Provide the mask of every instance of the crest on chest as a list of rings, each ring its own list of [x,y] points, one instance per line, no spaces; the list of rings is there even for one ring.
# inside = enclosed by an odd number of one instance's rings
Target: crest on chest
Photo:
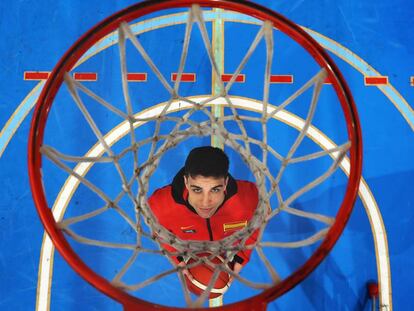
[[[243,221],[241,221],[225,223],[223,225],[223,230],[225,233],[228,232],[236,231],[242,229],[247,226],[247,220]]]

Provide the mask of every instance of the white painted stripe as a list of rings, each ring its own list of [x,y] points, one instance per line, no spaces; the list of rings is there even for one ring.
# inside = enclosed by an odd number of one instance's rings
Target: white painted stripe
[[[40,94],[40,92],[45,82],[46,81],[40,81],[29,93],[25,98],[19,105],[0,132],[0,157],[1,157],[7,146],[10,141],[28,114],[34,106]]]
[[[44,233],[42,246],[41,253],[41,261],[39,265],[39,276],[38,280],[37,293],[36,310],[44,310],[46,311],[50,309],[50,295],[52,278],[53,272],[53,265],[54,247],[48,235]],[[44,276],[48,277],[49,279],[45,281]]]
[[[209,306],[210,308],[222,306],[223,304],[223,295],[222,295],[220,296],[219,296],[215,298],[209,299]]]
[[[229,287],[227,283],[223,288],[212,288],[210,292],[216,294],[223,294],[227,291]],[[197,287],[203,291],[205,291],[207,288],[207,286],[201,283],[195,279],[194,278],[191,282]]]

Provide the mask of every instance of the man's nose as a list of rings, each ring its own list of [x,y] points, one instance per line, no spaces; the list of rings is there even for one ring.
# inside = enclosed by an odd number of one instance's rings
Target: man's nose
[[[206,206],[209,204],[210,200],[210,194],[208,193],[206,194],[204,194],[203,197],[203,205]]]

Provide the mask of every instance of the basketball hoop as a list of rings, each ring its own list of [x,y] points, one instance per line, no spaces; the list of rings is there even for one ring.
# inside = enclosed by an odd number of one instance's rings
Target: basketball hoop
[[[48,115],[57,94],[65,81],[72,96],[88,120],[101,145],[108,155],[104,160],[102,155],[86,158],[78,162],[111,161],[117,166],[121,157],[112,153],[106,136],[101,133],[78,96],[78,89],[88,93],[92,97],[98,98],[72,78],[69,74],[89,49],[114,31],[119,31],[119,42],[129,40],[144,58],[171,96],[167,104],[161,105],[158,111],[135,116],[126,89],[127,80],[123,79],[124,94],[128,112],[123,112],[100,99],[100,103],[124,119],[132,137],[132,151],[141,146],[133,131],[138,123],[163,117],[169,121],[175,121],[179,124],[171,133],[174,137],[165,137],[158,133],[154,136],[164,138],[166,143],[156,151],[150,151],[151,157],[141,166],[133,162],[140,190],[130,195],[143,207],[142,215],[150,228],[179,250],[187,247],[193,252],[203,252],[205,246],[180,241],[158,225],[147,211],[148,181],[164,153],[192,135],[207,136],[217,135],[229,146],[238,152],[254,173],[261,197],[267,197],[265,177],[271,175],[265,164],[250,155],[250,144],[262,145],[269,139],[265,135],[261,143],[250,138],[247,142],[240,142],[240,137],[246,137],[246,133],[237,134],[231,133],[221,126],[231,117],[216,118],[203,107],[213,103],[226,108],[238,117],[234,119],[236,123],[243,119],[236,111],[243,105],[242,99],[233,105],[233,98],[227,94],[243,67],[243,61],[225,87],[222,83],[221,93],[211,97],[183,98],[178,95],[178,86],[183,73],[185,54],[182,58],[174,86],[170,86],[132,32],[129,23],[139,18],[165,10],[188,8],[187,28],[198,23],[211,63],[212,70],[217,77],[219,72],[204,29],[203,10],[216,8],[239,13],[262,22],[262,27],[257,36],[258,40],[265,38],[269,53],[273,46],[270,32],[276,29],[298,43],[322,69],[304,87],[315,86],[312,103],[316,102],[324,82],[328,79],[341,106],[344,116],[349,141],[324,153],[334,158],[334,163],[328,172],[293,195],[287,200],[281,200],[279,211],[271,213],[272,217],[281,210],[299,213],[288,206],[294,199],[321,182],[340,166],[344,158],[349,154],[349,174],[345,195],[333,221],[325,231],[301,244],[311,243],[315,240],[322,241],[308,260],[291,275],[265,288],[257,295],[235,303],[216,308],[220,310],[265,310],[268,303],[286,293],[310,274],[328,254],[341,234],[348,220],[358,193],[362,162],[362,147],[360,127],[356,109],[349,89],[342,75],[325,50],[302,29],[282,16],[262,6],[245,1],[227,0],[161,0],[156,1],[145,1],[129,7],[109,17],[94,27],[79,39],[66,53],[55,67],[43,89],[34,111],[31,127],[28,151],[28,160],[31,188],[38,213],[45,228],[59,252],[74,270],[101,292],[122,304],[125,310],[179,310],[179,308],[163,306],[140,299],[127,293],[119,283],[109,281],[92,270],[75,251],[67,239],[68,234],[74,236],[63,224],[55,219],[45,193],[42,170],[44,156],[52,159],[62,158],[68,161],[72,159],[45,145],[44,137]],[[228,248],[237,240],[243,240],[243,234],[259,229],[268,221],[265,198],[260,203],[261,211],[246,228],[227,240],[208,246],[217,249]],[[262,101],[256,110],[262,114],[261,119],[267,120],[277,116],[291,101],[274,109],[269,106],[268,95],[265,90]],[[178,121],[167,114],[185,108],[192,111],[203,111],[208,117],[198,124],[189,121],[190,115],[186,114]],[[297,141],[298,145],[308,133],[316,105],[310,109],[309,118],[303,124]],[[77,171],[55,161],[64,170],[81,182],[94,189],[92,185]],[[114,200],[106,199],[106,195],[96,190],[108,204],[107,209],[115,207]],[[265,80],[269,82],[271,64],[267,60]],[[264,153],[279,157],[278,153],[269,147]],[[293,161],[293,151],[280,162]],[[327,217],[312,215],[308,213],[306,217],[322,219],[325,223]],[[121,68],[124,64],[125,53],[121,44]],[[130,181],[121,173],[124,185],[131,185]],[[126,69],[122,67],[122,75],[126,77]],[[271,179],[277,184],[279,175]],[[179,128],[183,124],[190,124],[185,129]],[[274,244],[259,243],[261,247]],[[117,212],[123,215],[122,211],[117,207]],[[183,45],[188,44],[186,36]],[[296,150],[297,146],[290,149]]]

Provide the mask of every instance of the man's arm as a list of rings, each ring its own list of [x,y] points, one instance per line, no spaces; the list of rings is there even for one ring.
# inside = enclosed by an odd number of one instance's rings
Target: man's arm
[[[242,267],[246,265],[250,259],[251,254],[254,248],[247,248],[247,246],[253,246],[257,241],[260,229],[257,229],[248,237],[243,246],[244,248],[236,254],[233,260],[234,266],[234,272],[238,274],[242,268]],[[241,202],[243,202],[245,208],[250,211],[252,216],[257,207],[258,203],[258,190],[255,184],[251,183],[252,182],[243,183],[243,187],[240,187],[240,191],[242,191],[241,196]]]
[[[166,226],[169,218],[169,214],[165,212],[165,209],[168,204],[166,196],[170,195],[170,189],[166,187],[158,189],[152,194],[148,200],[148,203],[154,216],[156,217],[160,225],[169,230],[168,226]],[[175,265],[177,265],[183,260],[179,257],[171,254],[177,254],[177,250],[172,246],[159,239],[161,248],[169,258],[171,258]]]

